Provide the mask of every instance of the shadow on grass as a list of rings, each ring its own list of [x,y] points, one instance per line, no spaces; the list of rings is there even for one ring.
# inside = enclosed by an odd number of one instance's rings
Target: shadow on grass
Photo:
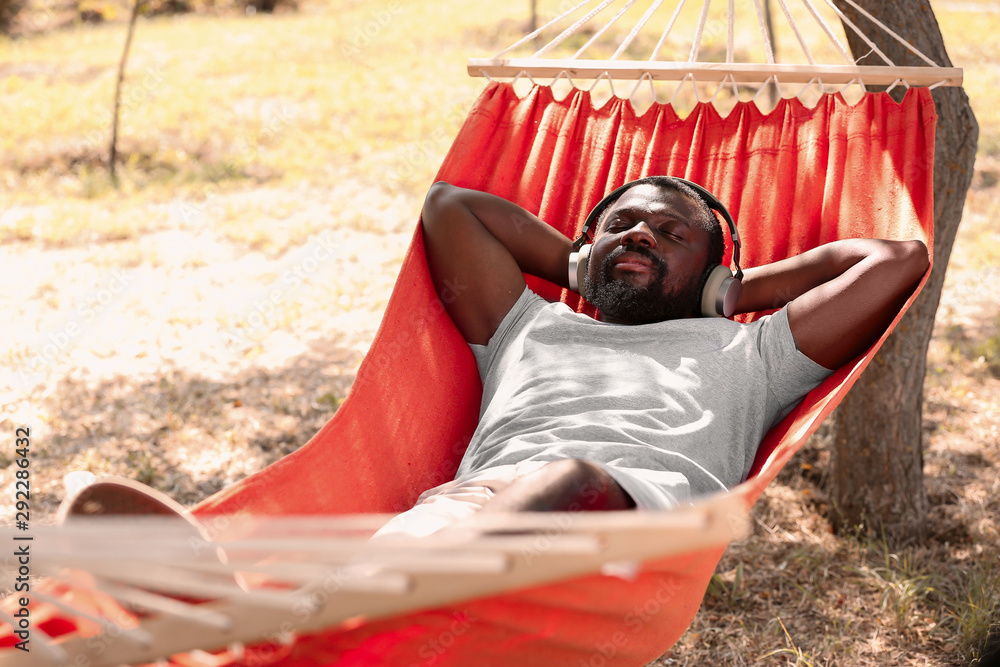
[[[334,413],[348,392],[361,357],[357,351],[345,348],[336,340],[323,340],[313,343],[307,351],[278,368],[253,368],[235,373],[230,377],[207,377],[186,369],[168,368],[154,376],[137,379],[122,375],[94,382],[66,378],[43,400],[51,431],[44,440],[39,440],[33,461],[36,474],[35,509],[40,518],[52,516],[63,494],[61,476],[73,470],[88,470],[96,474],[124,476],[152,486],[184,504],[192,504],[261,469],[305,444]]]

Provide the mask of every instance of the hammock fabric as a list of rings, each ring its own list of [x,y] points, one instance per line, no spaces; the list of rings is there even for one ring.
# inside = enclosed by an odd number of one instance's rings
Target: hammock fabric
[[[518,202],[573,239],[590,208],[607,192],[626,181],[650,174],[678,175],[704,185],[730,208],[743,235],[743,265],[754,266],[791,256],[830,241],[849,237],[918,238],[932,246],[932,195],[935,111],[929,90],[911,88],[900,105],[883,93],[867,94],[853,107],[838,94],[827,95],[811,110],[792,98],[765,116],[753,103],[740,103],[725,118],[706,102],[682,120],[669,105],[656,105],[638,116],[627,101],[615,98],[597,110],[588,92],[577,90],[557,101],[549,88],[537,86],[521,99],[509,84],[490,83],[474,107],[437,176],[456,185],[488,191]],[[327,425],[305,447],[200,504],[194,512],[209,525],[234,514],[332,514],[400,511],[410,507],[420,492],[452,478],[477,421],[481,388],[472,354],[437,299],[430,279],[418,226],[379,331],[346,400]],[[248,652],[241,660],[292,666],[333,665],[642,665],[660,656],[682,635],[696,613],[723,548],[648,563],[633,582],[598,575],[299,638],[293,645]],[[881,341],[863,356],[834,373],[768,434],[760,449],[751,478],[735,490],[751,504],[842,397],[874,355]],[[543,296],[588,313],[589,306],[572,293],[531,277],[528,284]],[[54,634],[71,629],[53,617],[47,629]]]

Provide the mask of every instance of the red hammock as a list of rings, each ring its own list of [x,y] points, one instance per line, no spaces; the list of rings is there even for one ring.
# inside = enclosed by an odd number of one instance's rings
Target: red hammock
[[[573,239],[589,209],[607,192],[626,181],[650,174],[676,175],[698,182],[714,192],[734,215],[743,238],[743,266],[755,266],[790,256],[833,240],[852,237],[919,238],[931,248],[933,225],[932,194],[935,110],[928,90],[911,88],[900,105],[884,94],[867,94],[852,108],[838,95],[827,95],[811,110],[792,98],[764,116],[753,103],[741,103],[723,119],[711,104],[701,104],[684,120],[668,105],[656,105],[638,117],[628,102],[617,98],[595,110],[588,92],[577,90],[558,102],[548,87],[537,87],[520,99],[509,84],[491,83],[476,103],[437,176],[456,185],[487,191],[515,201]],[[472,353],[434,295],[418,226],[377,336],[357,375],[351,393],[329,423],[303,448],[200,504],[194,513],[209,523],[219,514],[332,514],[401,511],[411,506],[421,491],[452,478],[477,421],[481,388]],[[304,637],[280,651],[280,665],[641,665],[659,656],[680,637],[696,613],[722,548],[647,564],[635,581],[594,576]],[[834,373],[768,434],[759,450],[751,479],[735,489],[750,505],[846,392],[875,354],[881,340],[861,358]],[[584,309],[578,296],[532,277],[528,284],[544,297]],[[267,651],[256,658],[279,658]]]

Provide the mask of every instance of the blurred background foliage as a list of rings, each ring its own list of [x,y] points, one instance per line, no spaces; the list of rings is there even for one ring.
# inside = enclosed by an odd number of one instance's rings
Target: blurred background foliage
[[[0,0],[0,32],[12,36],[22,36],[68,26],[77,23],[100,23],[128,17],[133,3],[122,0]],[[243,13],[248,14],[296,11],[299,5],[298,0],[139,0],[141,16],[156,16],[192,13],[225,15]]]

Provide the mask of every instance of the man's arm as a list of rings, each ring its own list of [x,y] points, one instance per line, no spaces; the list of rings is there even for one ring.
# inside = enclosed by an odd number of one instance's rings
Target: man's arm
[[[738,313],[781,307],[787,303],[790,328],[800,350],[809,358],[827,368],[836,368],[860,354],[874,342],[888,326],[929,266],[927,248],[921,241],[895,241],[864,239],[848,239],[827,244],[793,257],[760,267],[746,270]]]
[[[500,197],[439,182],[432,186],[425,200],[422,216],[426,253],[435,287],[451,318],[469,343],[486,344],[526,286],[522,273],[534,275],[566,287],[568,259],[571,249],[571,241],[528,211]]]

